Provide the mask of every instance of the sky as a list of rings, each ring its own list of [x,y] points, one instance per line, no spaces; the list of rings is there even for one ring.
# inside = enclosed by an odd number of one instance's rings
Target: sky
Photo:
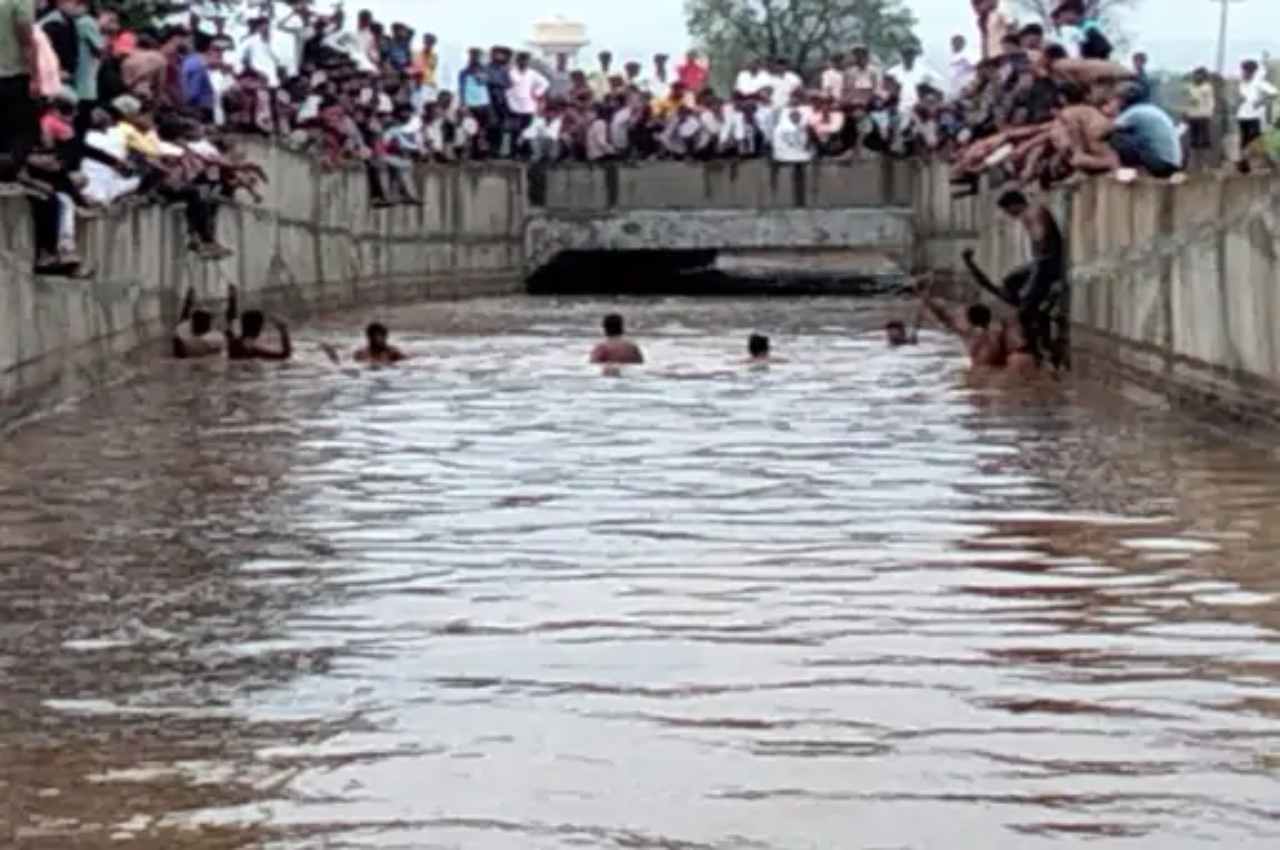
[[[688,46],[682,0],[645,0],[635,3],[602,2],[598,0],[488,0],[479,6],[457,0],[353,0],[347,8],[371,8],[380,20],[401,20],[421,32],[432,31],[438,35],[448,72],[456,69],[452,54],[461,54],[467,46],[505,42],[522,45],[530,35],[534,21],[559,15],[587,24],[591,55],[608,46],[620,59],[648,57],[660,51],[675,55]],[[1153,67],[1179,70],[1216,61],[1216,40],[1221,6],[1211,0],[1143,0],[1141,9],[1126,20],[1135,47],[1150,53]],[[1231,6],[1232,25],[1227,58],[1232,68],[1249,55],[1257,56],[1270,47],[1275,55],[1280,55],[1280,3],[1275,0],[1243,0]],[[953,33],[975,34],[969,0],[907,0],[920,21],[918,33],[935,63],[945,56],[947,42]],[[331,0],[315,0],[318,7],[325,8]]]

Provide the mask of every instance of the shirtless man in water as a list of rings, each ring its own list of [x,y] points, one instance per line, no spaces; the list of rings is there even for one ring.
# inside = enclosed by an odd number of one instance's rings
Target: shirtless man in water
[[[981,304],[973,304],[962,314],[950,310],[925,293],[922,297],[927,308],[945,328],[953,332],[964,341],[974,368],[1002,369],[1008,364],[1008,353],[1004,327],[993,327],[993,315],[990,308]]]
[[[222,341],[211,332],[213,327],[213,315],[206,310],[196,308],[196,296],[193,288],[188,290],[178,325],[174,329],[172,340],[173,356],[180,359],[194,359],[220,354],[223,349]]]
[[[386,365],[394,364],[404,360],[408,357],[398,348],[389,344],[389,331],[382,323],[374,322],[367,327],[366,332],[367,345],[355,353],[354,358],[359,363]]]
[[[606,338],[593,349],[590,359],[593,364],[626,365],[644,364],[644,357],[640,347],[626,338],[624,320],[620,315],[612,314],[605,317],[603,324],[603,330]]]
[[[259,340],[268,318],[259,310],[250,310],[241,315],[238,311],[237,290],[233,285],[229,291],[227,315],[227,327],[225,331],[228,358],[232,360],[261,360],[282,361],[289,360],[292,355],[292,344],[287,326],[284,322],[278,319],[271,320],[278,331],[280,343],[279,348],[274,349],[263,346]],[[239,335],[235,332],[234,328],[237,318],[240,324]]]

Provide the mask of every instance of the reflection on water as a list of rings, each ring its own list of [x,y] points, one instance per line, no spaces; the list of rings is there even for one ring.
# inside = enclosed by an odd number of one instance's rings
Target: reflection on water
[[[654,301],[624,305],[656,366],[606,380],[582,364],[604,302],[508,301],[423,307],[392,318],[420,359],[400,371],[349,372],[326,367],[314,341],[344,339],[339,325],[302,332],[307,359],[287,367],[165,364],[121,390],[20,432],[0,445],[0,844],[22,848],[245,848],[1022,848],[1046,846],[1273,848],[1280,837],[1280,569],[1280,465],[1270,452],[1078,389],[985,387],[966,381],[955,344],[932,336],[916,351],[885,352],[875,331],[884,312],[852,301]],[[750,330],[768,331],[788,363],[760,372],[734,365]]]

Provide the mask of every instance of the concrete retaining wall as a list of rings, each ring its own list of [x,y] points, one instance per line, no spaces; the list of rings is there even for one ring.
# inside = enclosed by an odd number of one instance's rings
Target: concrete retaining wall
[[[1089,377],[1146,387],[1175,404],[1186,404],[1205,412],[1264,423],[1280,423],[1280,176],[1227,177],[1201,174],[1178,186],[1155,180],[1128,185],[1102,178],[1050,193],[1046,200],[1058,216],[1068,240],[1074,360]],[[989,195],[955,214],[962,219],[972,215],[972,237],[983,267],[999,274],[1029,259],[1029,246],[1019,227],[997,212]],[[947,218],[939,195],[934,218],[917,218],[921,245],[934,266],[962,274],[962,269],[947,251],[947,239],[932,237],[929,222]]]
[[[681,210],[748,209],[761,211],[800,208],[820,209],[906,207],[912,206],[915,168],[908,162],[877,158],[857,161],[822,161],[799,165],[778,164],[767,160],[715,161],[707,163],[651,162],[638,165],[613,164],[595,165],[563,164],[534,177],[534,184],[543,183],[537,201],[550,212],[567,211],[579,214],[623,210]]]
[[[326,310],[404,300],[463,297],[518,291],[522,284],[526,186],[522,167],[508,164],[421,170],[417,176],[425,207],[373,211],[369,206],[363,171],[323,172],[308,158],[264,145],[250,144],[251,158],[265,165],[271,177],[263,206],[224,207],[219,217],[219,236],[237,255],[217,265],[198,262],[188,254],[181,210],[155,207],[112,209],[105,218],[80,223],[80,252],[96,271],[95,279],[82,282],[31,276],[32,236],[26,200],[15,196],[0,200],[0,426],[41,405],[77,394],[121,371],[121,356],[166,335],[189,285],[209,304],[220,304],[229,282],[240,287],[246,307],[262,305],[294,319]]]

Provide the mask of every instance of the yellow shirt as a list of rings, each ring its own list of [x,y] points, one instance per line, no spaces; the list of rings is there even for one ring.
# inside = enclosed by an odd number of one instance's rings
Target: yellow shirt
[[[423,83],[428,86],[437,87],[437,81],[439,60],[438,55],[434,50],[420,50],[415,54],[413,62],[413,70],[422,74]]]
[[[684,98],[674,98],[669,96],[661,98],[654,98],[651,103],[651,107],[653,114],[656,119],[664,121],[675,115],[684,103]]]

